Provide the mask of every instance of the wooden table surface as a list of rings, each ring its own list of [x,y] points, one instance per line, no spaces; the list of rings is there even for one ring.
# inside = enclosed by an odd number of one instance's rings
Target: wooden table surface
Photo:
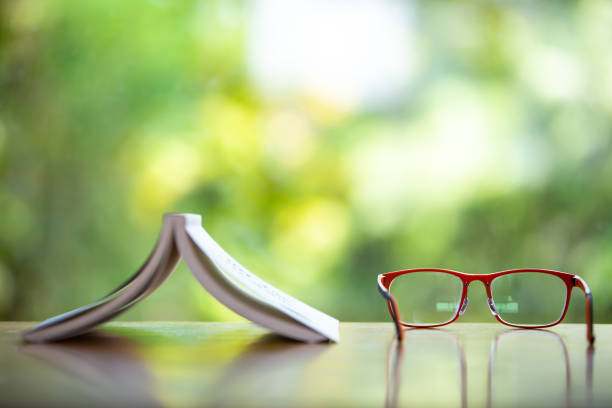
[[[584,325],[561,325],[551,330],[511,330],[499,324],[452,324],[443,329],[408,330],[403,347],[397,347],[391,323],[341,323],[339,344],[304,344],[285,340],[250,324],[176,322],[112,323],[95,333],[62,343],[28,345],[20,342],[19,332],[33,325],[25,322],[0,322],[0,406],[230,406],[485,406],[612,406],[612,325],[596,325],[596,346],[591,350],[586,342]]]

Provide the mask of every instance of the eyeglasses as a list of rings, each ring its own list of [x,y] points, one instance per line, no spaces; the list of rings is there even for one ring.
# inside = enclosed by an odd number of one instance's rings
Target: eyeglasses
[[[519,269],[503,271],[490,274],[468,274],[450,270],[422,268],[390,272],[378,275],[378,289],[385,299],[394,322],[399,340],[403,339],[402,327],[435,327],[452,323],[465,312],[468,302],[467,290],[472,281],[481,281],[484,285],[487,293],[489,309],[498,321],[506,325],[519,328],[542,328],[557,325],[563,320],[567,312],[572,288],[577,287],[584,291],[587,300],[585,307],[588,343],[594,343],[593,326],[592,297],[590,289],[585,281],[577,275],[557,271],[540,269]]]

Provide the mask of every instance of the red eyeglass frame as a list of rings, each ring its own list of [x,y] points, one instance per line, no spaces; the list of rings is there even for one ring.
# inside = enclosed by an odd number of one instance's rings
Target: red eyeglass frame
[[[488,304],[492,313],[499,322],[505,325],[518,328],[533,329],[555,326],[563,320],[568,310],[572,289],[576,287],[582,289],[585,294],[586,300],[585,308],[587,329],[587,339],[591,345],[594,341],[593,327],[592,294],[588,285],[580,276],[558,271],[543,269],[515,269],[486,274],[469,274],[451,270],[434,268],[419,268],[382,273],[378,275],[377,280],[379,291],[386,301],[390,313],[393,319],[399,340],[403,340],[403,331],[400,327],[428,328],[446,325],[455,322],[464,311],[466,306],[465,302],[469,285],[474,281],[479,281],[484,284],[488,299]],[[520,272],[532,272],[550,274],[558,277],[565,283],[567,290],[564,308],[560,318],[553,323],[542,325],[519,325],[506,322],[500,318],[494,306],[491,290],[491,285],[494,279],[500,276]],[[462,282],[462,292],[458,307],[452,319],[444,323],[413,325],[401,321],[399,307],[395,298],[390,292],[390,286],[394,279],[402,275],[417,272],[436,272],[447,273],[459,277]]]

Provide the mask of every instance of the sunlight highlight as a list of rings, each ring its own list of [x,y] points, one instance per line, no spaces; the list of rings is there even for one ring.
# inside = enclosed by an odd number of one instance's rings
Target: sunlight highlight
[[[296,94],[318,99],[347,110],[363,107],[376,107],[403,96],[409,82],[415,71],[416,59],[410,20],[412,12],[411,4],[397,1],[383,2],[363,0],[354,2],[328,2],[321,0],[306,2],[271,0],[255,2],[249,29],[247,49],[250,74],[264,96],[290,94]]]

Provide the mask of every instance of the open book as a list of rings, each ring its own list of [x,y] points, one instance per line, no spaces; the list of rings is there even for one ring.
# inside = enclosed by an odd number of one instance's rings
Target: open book
[[[193,274],[206,290],[227,307],[257,324],[289,338],[306,342],[315,342],[327,340],[339,341],[338,321],[284,293],[256,276],[240,264],[219,246],[201,225],[201,216],[193,214],[166,214],[160,235],[153,252],[137,272],[126,282],[110,294],[91,304],[46,320],[22,334],[23,339],[29,342],[40,342],[60,340],[84,333],[120,314],[151,294],[172,272],[182,257]]]

